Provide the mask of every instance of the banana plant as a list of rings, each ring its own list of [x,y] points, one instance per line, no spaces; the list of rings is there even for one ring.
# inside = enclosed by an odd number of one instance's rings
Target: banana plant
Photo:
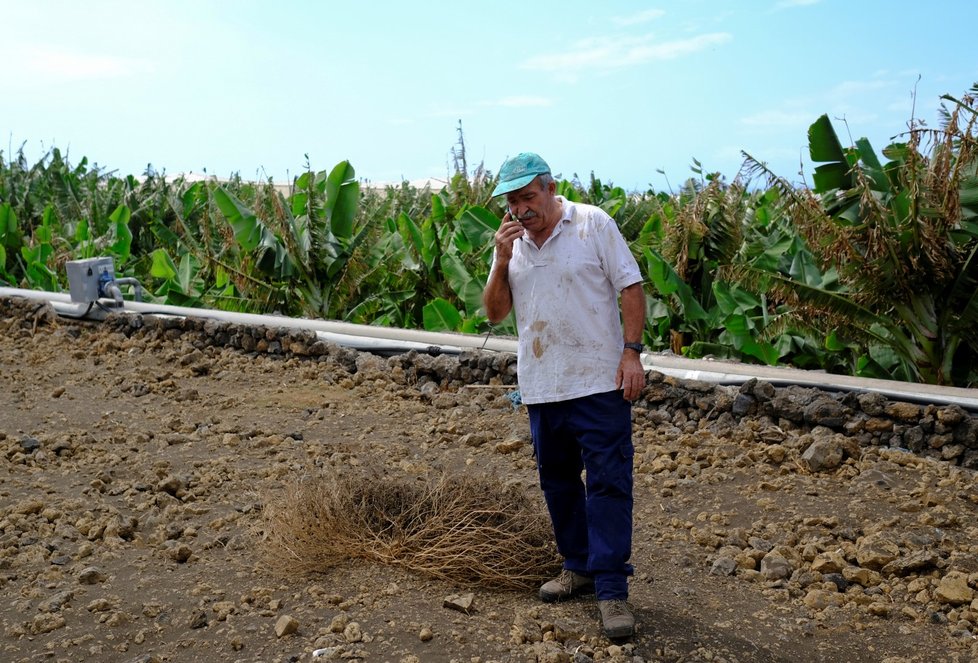
[[[713,295],[708,306],[704,306],[690,285],[684,281],[668,262],[652,248],[645,248],[646,272],[656,294],[648,298],[655,304],[650,307],[649,326],[659,334],[666,331],[670,333],[670,350],[694,358],[709,355],[748,361],[755,360],[772,365],[778,362],[780,354],[773,344],[762,339],[766,328],[771,322],[764,299],[736,286],[719,281],[712,283]]]
[[[54,209],[48,205],[43,212],[41,224],[35,227],[31,239],[21,247],[21,253],[24,263],[24,272],[27,283],[33,288],[51,291],[56,291],[60,290],[57,273],[51,269],[50,264],[55,253],[53,242],[55,241],[54,224]]]
[[[485,317],[480,313],[482,288],[487,274],[492,236],[498,228],[500,221],[492,212],[482,206],[464,206],[454,218],[448,218],[443,199],[437,194],[432,196],[431,214],[419,224],[403,212],[396,221],[388,221],[389,228],[397,230],[400,240],[399,262],[410,272],[414,274],[415,294],[412,305],[421,312],[419,321],[427,330],[450,330],[477,332],[485,323]]]
[[[13,284],[16,280],[7,267],[8,258],[18,255],[23,243],[22,235],[17,214],[9,202],[2,202],[0,206],[0,277],[6,284]]]
[[[353,167],[346,161],[336,165],[329,174],[306,172],[296,182],[297,191],[288,202],[272,190],[274,216],[260,217],[255,210],[221,185],[213,190],[214,203],[233,231],[233,248],[243,267],[254,262],[254,273],[241,269],[249,278],[237,283],[246,290],[254,286],[271,294],[284,306],[289,307],[289,291],[293,290],[300,295],[299,309],[302,314],[323,317],[335,316],[338,310],[337,301],[344,272],[370,229],[368,224],[356,225],[359,188]]]
[[[109,224],[102,236],[94,238],[87,218],[80,219],[76,225],[74,236],[75,241],[74,252],[76,258],[90,258],[107,252],[116,259],[116,270],[122,269],[131,255],[132,234],[129,228],[131,212],[126,205],[119,205],[107,218]]]
[[[835,327],[824,330],[830,348],[851,348],[854,340],[865,348],[854,360],[858,374],[943,384],[971,385],[976,379],[971,368],[978,353],[978,222],[975,97],[968,97],[949,112],[943,129],[912,128],[907,143],[893,143],[882,151],[888,162],[880,162],[869,142],[862,138],[852,147],[844,149],[826,115],[819,118],[809,129],[810,155],[818,165],[814,177],[813,200],[775,176],[771,181],[789,203],[785,209],[805,237],[818,263],[800,272],[771,275],[776,286],[802,304],[810,317],[835,322]],[[837,270],[840,289],[831,290],[802,278],[802,273],[827,270],[830,266]],[[921,141],[929,137],[935,145],[929,157],[920,152]],[[753,161],[755,170],[764,171],[764,167]]]

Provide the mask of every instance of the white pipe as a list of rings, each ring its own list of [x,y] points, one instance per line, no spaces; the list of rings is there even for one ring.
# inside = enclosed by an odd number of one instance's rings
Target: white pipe
[[[744,364],[728,361],[697,359],[649,353],[644,353],[641,360],[645,368],[685,380],[697,380],[714,383],[739,384],[755,377],[773,384],[786,385],[790,384],[838,390],[874,391],[895,399],[929,403],[954,403],[971,410],[978,410],[978,390],[934,385],[863,378],[790,368]],[[393,348],[427,350],[434,347],[445,353],[456,353],[466,349],[482,349],[516,354],[517,345],[516,339],[490,336],[390,328],[336,321],[241,313],[138,302],[124,301],[124,310],[129,312],[215,319],[240,324],[310,330],[323,340],[358,349]],[[78,305],[71,303],[69,294],[0,287],[0,295],[49,301],[61,313],[78,316]]]
[[[419,348],[439,347],[446,351],[479,348],[487,350],[516,353],[516,341],[512,339],[453,333],[391,328],[327,320],[253,314],[129,301],[125,301],[123,309],[129,312],[205,318],[241,324],[309,330],[346,337],[365,338],[392,341],[386,345],[408,342]],[[49,301],[58,309],[58,303],[71,303],[69,294],[0,287],[0,296],[10,296]]]

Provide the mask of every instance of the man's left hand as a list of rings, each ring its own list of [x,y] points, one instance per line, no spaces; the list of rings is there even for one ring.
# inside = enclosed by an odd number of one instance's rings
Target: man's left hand
[[[616,388],[623,390],[625,399],[632,402],[639,397],[645,385],[645,372],[638,353],[626,349],[623,354],[618,367],[616,377]]]

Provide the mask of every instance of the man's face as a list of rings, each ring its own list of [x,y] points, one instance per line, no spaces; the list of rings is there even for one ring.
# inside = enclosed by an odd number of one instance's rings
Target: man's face
[[[530,230],[536,230],[545,226],[547,218],[552,211],[556,186],[552,181],[546,186],[541,186],[541,179],[537,178],[522,188],[507,194],[506,199],[512,216]]]

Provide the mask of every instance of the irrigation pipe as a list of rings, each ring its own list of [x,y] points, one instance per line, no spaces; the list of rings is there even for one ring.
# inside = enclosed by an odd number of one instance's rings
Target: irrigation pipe
[[[458,354],[465,350],[478,349],[516,354],[516,340],[512,338],[391,328],[335,321],[242,313],[128,301],[124,301],[122,310],[126,312],[212,319],[238,324],[298,329],[315,332],[319,339],[347,347],[383,354],[390,354],[414,350],[436,354]],[[733,362],[704,359],[691,359],[669,355],[643,353],[642,360],[644,368],[682,379],[738,386],[754,377],[780,387],[794,385],[838,391],[878,392],[892,399],[927,404],[955,404],[972,411],[978,411],[978,390],[839,375],[789,368],[742,364]],[[50,302],[57,313],[66,317],[78,318],[85,315],[83,304],[72,303],[68,294],[14,288],[0,287],[0,296],[17,297]]]

